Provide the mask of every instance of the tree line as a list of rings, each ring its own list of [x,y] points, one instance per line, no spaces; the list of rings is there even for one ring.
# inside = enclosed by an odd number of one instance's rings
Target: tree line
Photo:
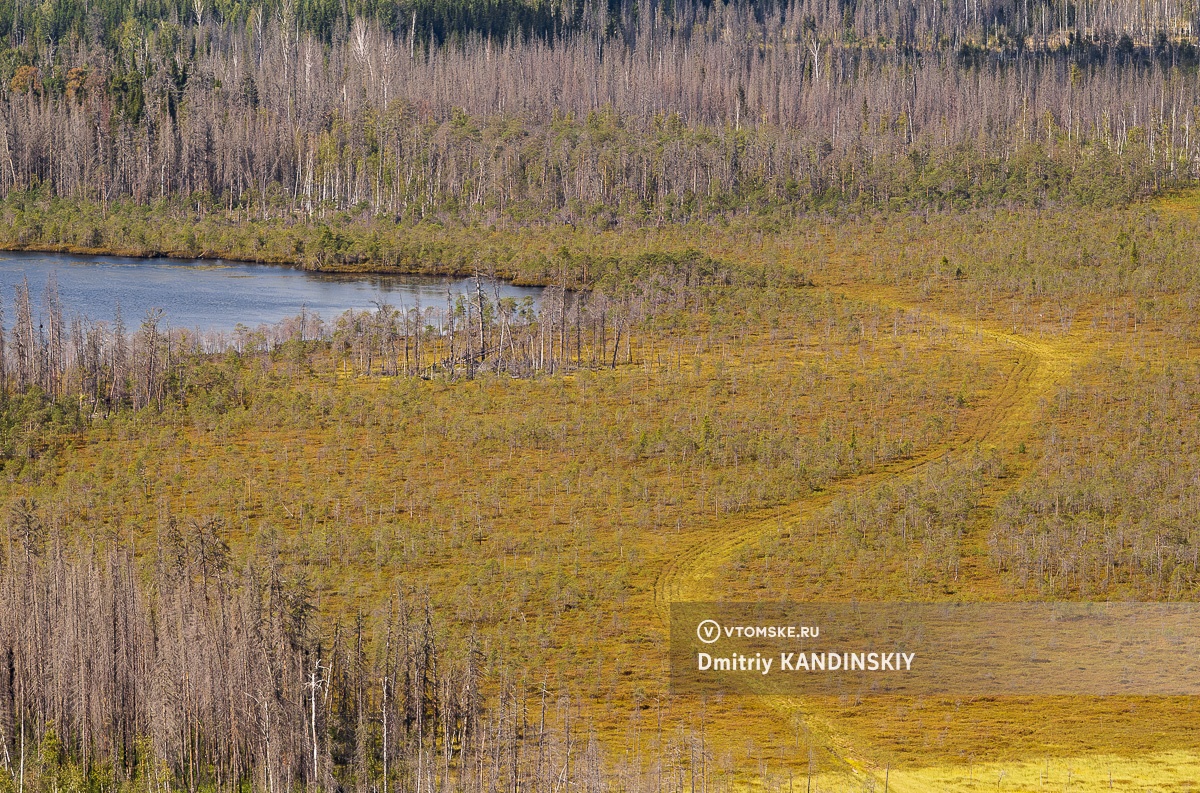
[[[7,0],[0,4],[0,36],[16,46],[29,39],[57,41],[75,35],[116,50],[132,26],[168,21],[183,25],[203,25],[207,20],[228,27],[259,27],[265,18],[288,17],[298,30],[328,42],[345,37],[359,17],[408,36],[425,47],[466,41],[475,36],[499,42],[534,39],[549,43],[583,33],[618,39],[634,38],[646,24],[690,32],[717,3],[712,0],[681,2],[674,0],[498,0],[477,4],[464,0],[402,0],[390,4],[369,0],[258,0],[249,3],[224,0],[155,0],[139,3],[122,0],[106,0],[97,4],[62,3],[51,6]],[[1052,0],[997,0],[928,6],[916,4],[879,5],[858,0],[738,0],[725,4],[759,20],[776,15],[792,15],[809,31],[854,42],[874,43],[883,40],[905,47],[954,49],[984,45],[1016,48],[1129,36],[1130,40],[1145,43],[1160,35],[1173,40],[1194,35],[1199,10],[1189,3],[1171,0],[1153,3]]]
[[[312,218],[338,209],[390,220],[463,218],[612,223],[687,220],[749,208],[811,208],[850,202],[890,205],[1052,201],[1114,202],[1194,177],[1198,144],[1191,133],[1199,100],[1186,14],[1168,4],[1084,6],[1060,15],[1058,7],[956,6],[934,21],[928,9],[909,8],[906,22],[862,5],[818,7],[808,0],[766,8],[738,4],[688,7],[668,20],[647,5],[627,37],[585,30],[552,41],[474,37],[456,44],[418,46],[411,30],[356,15],[329,41],[303,29],[292,6],[259,7],[242,26],[213,14],[127,18],[117,39],[106,44],[75,32],[24,37],[0,67],[0,194],[37,188],[80,201],[166,201],[254,217]],[[1060,24],[1039,43],[1022,33],[1010,47],[997,27],[1053,12]],[[963,8],[979,33],[963,32]],[[104,244],[85,235],[76,244]]]

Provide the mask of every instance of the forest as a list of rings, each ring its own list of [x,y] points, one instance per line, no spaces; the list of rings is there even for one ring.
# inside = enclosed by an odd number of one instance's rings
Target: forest
[[[149,207],[157,228],[169,228],[182,212],[264,223],[266,239],[294,225],[308,227],[341,215],[381,230],[425,224],[644,226],[747,215],[786,218],[809,211],[1069,204],[1120,205],[1164,188],[1188,184],[1196,175],[1197,56],[1192,37],[1195,9],[1178,4],[1024,2],[951,5],[793,2],[788,3],[459,5],[439,2],[381,7],[284,3],[208,4],[12,4],[0,64],[0,195],[21,204],[29,194],[56,205],[54,228],[22,228],[7,244],[111,248],[132,243],[71,217],[116,204]],[[277,253],[304,262],[305,249]]]

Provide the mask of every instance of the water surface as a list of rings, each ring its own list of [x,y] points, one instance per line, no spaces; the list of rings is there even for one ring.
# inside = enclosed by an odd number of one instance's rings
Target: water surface
[[[329,322],[348,309],[372,309],[379,301],[405,310],[416,305],[445,307],[448,288],[452,294],[475,294],[475,280],[398,275],[313,273],[285,266],[241,263],[218,260],[149,259],[48,253],[0,252],[0,294],[7,326],[12,326],[14,289],[27,279],[34,307],[40,309],[44,290],[51,273],[56,279],[62,305],[67,313],[84,315],[93,320],[113,321],[119,303],[125,325],[134,329],[150,309],[162,308],[170,327],[229,332],[239,324],[254,327],[297,316],[303,308]],[[490,299],[498,288],[501,297],[538,299],[543,289],[484,281],[483,288]]]

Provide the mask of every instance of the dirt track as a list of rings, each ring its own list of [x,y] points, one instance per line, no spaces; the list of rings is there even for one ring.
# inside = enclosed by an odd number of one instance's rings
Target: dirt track
[[[1002,387],[984,409],[976,413],[975,420],[947,442],[906,459],[894,461],[857,476],[840,479],[821,492],[798,502],[735,519],[714,535],[674,556],[661,570],[655,582],[655,602],[665,623],[671,602],[722,600],[718,594],[722,568],[745,546],[789,524],[797,523],[828,506],[834,499],[893,480],[901,482],[922,475],[928,467],[957,450],[975,447],[1014,450],[1021,441],[1030,437],[1040,401],[1052,395],[1055,389],[1064,384],[1084,351],[1069,340],[1048,341],[1005,332],[899,301],[879,290],[841,289],[837,292],[892,309],[914,312],[959,334],[960,342],[971,347],[996,346],[1012,348],[1019,356]],[[843,736],[809,712],[805,718],[854,771],[882,782],[884,771],[863,759]],[[794,698],[770,697],[766,704],[782,714],[804,710],[801,702]],[[891,791],[908,789],[894,772],[889,779]]]

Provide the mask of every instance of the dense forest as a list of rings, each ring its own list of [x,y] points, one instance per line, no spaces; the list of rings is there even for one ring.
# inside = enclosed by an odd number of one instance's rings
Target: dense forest
[[[389,221],[475,220],[523,223],[663,223],[745,211],[784,212],[845,205],[926,206],[1063,201],[1117,203],[1195,177],[1197,88],[1192,9],[1173,3],[922,3],[508,4],[216,4],[10,4],[0,65],[0,194],[29,190],[78,202],[157,202],[246,218],[304,220],[336,210]],[[59,242],[95,248],[106,244],[81,226]],[[16,243],[39,242],[34,231]]]

